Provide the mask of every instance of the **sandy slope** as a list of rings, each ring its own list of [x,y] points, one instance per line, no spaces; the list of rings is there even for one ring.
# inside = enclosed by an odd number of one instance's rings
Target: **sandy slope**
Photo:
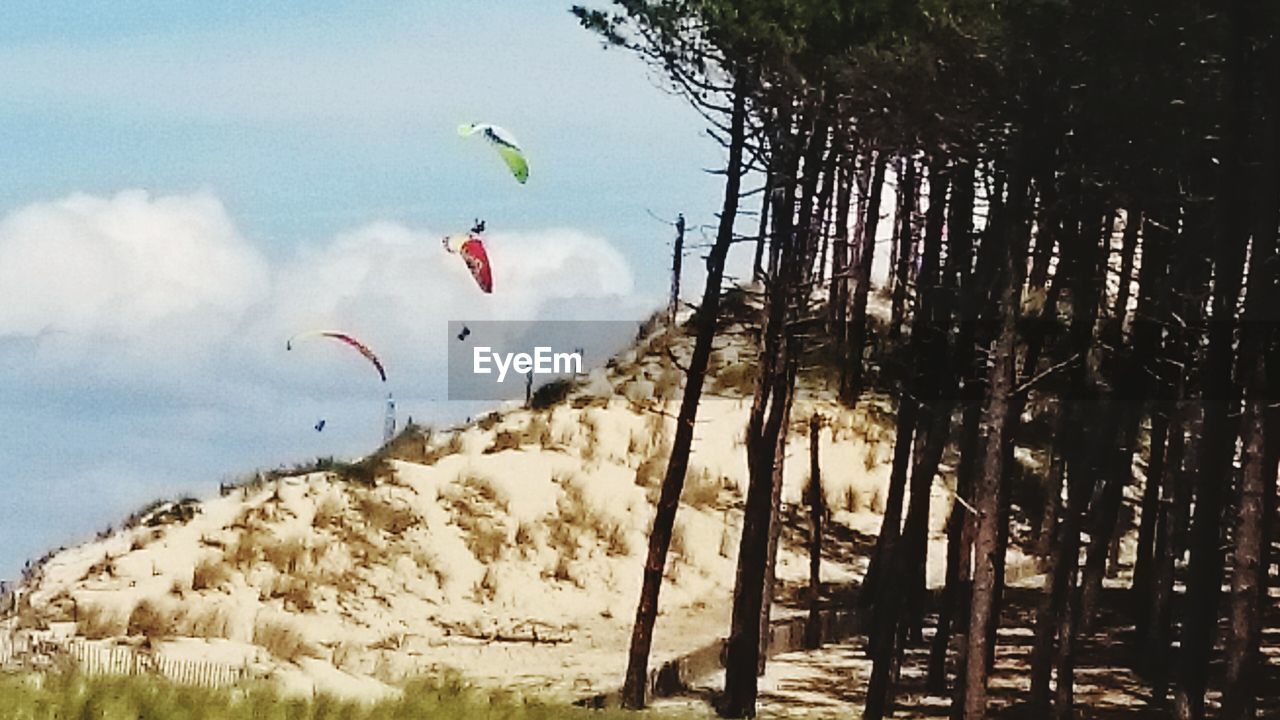
[[[448,666],[477,681],[576,695],[615,686],[622,673],[652,510],[673,424],[674,400],[680,390],[652,347],[627,353],[589,377],[577,400],[543,411],[512,410],[429,441],[439,458],[431,464],[394,462],[394,476],[369,486],[319,472],[250,484],[197,504],[188,520],[166,505],[112,536],[55,554],[28,586],[21,624],[76,633],[106,644],[129,643],[168,656],[248,665],[301,693],[319,689],[344,695],[375,696],[405,677]],[[742,439],[750,403],[719,383],[700,411],[691,471],[679,516],[655,640],[655,660],[693,649],[726,632],[747,467]],[[888,475],[886,429],[811,393],[802,393],[796,407],[783,500],[797,503],[808,475],[806,421],[814,411],[829,419],[821,440],[824,487],[835,521],[876,533]],[[782,583],[803,583],[807,572],[800,547],[782,547],[778,573]],[[946,489],[934,487],[930,524],[936,540],[951,501]],[[825,581],[853,579],[862,568],[831,562],[823,567]],[[716,366],[732,368],[740,351],[731,345],[717,351]],[[930,582],[941,582],[943,552],[931,551]]]

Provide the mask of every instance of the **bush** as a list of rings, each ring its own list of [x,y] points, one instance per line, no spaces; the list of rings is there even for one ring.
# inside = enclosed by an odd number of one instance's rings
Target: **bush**
[[[380,481],[390,478],[395,472],[385,457],[375,454],[356,462],[348,463],[339,463],[333,468],[333,472],[343,480],[356,484],[368,486],[376,485]]]
[[[127,634],[131,636],[141,636],[151,639],[172,636],[175,630],[174,614],[165,610],[153,601],[144,599],[134,609],[130,614],[127,625]]]
[[[693,472],[692,467],[687,474],[682,494],[682,501],[690,506],[700,508],[714,507],[718,501],[725,484],[722,478],[713,477],[708,469],[704,468],[699,472]]]
[[[255,622],[253,634],[253,643],[267,650],[272,656],[288,662],[295,662],[304,657],[319,657],[316,650],[293,624],[282,618],[267,618],[259,617]]]
[[[429,448],[432,440],[433,430],[429,427],[423,427],[410,423],[379,451],[382,456],[388,459],[420,464],[429,464],[428,460],[430,456]]]
[[[97,605],[83,605],[76,608],[76,623],[78,633],[87,639],[98,640],[124,635],[128,627],[127,619],[123,614],[111,609]]]
[[[383,498],[373,494],[368,494],[359,499],[357,505],[359,516],[363,518],[370,528],[378,532],[383,532],[393,535],[398,535],[419,523],[419,517],[415,510],[406,504],[399,503],[389,498]]]
[[[223,557],[217,558],[207,558],[199,562],[193,570],[191,589],[196,591],[203,590],[215,590],[230,579],[230,571]]]
[[[9,718],[70,718],[91,717],[101,720],[136,720],[140,718],[203,718],[207,720],[277,720],[311,718],[350,718],[358,720],[389,720],[407,718],[502,718],[506,720],[621,720],[635,717],[632,711],[592,709],[553,704],[534,698],[517,698],[508,693],[478,689],[450,674],[410,682],[396,697],[375,702],[345,702],[326,695],[310,698],[282,698],[276,689],[263,684],[233,689],[209,689],[182,685],[152,676],[86,676],[68,673],[48,673],[39,684],[22,675],[0,675],[0,706]],[[702,713],[660,715],[669,720],[685,717],[703,717]]]
[[[513,431],[509,430],[501,430],[496,435],[493,444],[485,450],[485,454],[492,454],[508,450],[520,449],[522,443],[522,439],[520,435]]]
[[[537,410],[548,409],[565,401],[578,384],[572,379],[565,378],[550,381],[536,388],[532,394],[530,401],[530,408]]]

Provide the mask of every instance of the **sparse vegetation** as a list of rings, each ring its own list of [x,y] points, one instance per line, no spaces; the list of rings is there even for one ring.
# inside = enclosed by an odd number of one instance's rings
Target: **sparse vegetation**
[[[232,616],[224,606],[214,606],[184,613],[176,621],[175,634],[182,637],[203,638],[207,639],[232,637]]]
[[[208,590],[216,590],[230,579],[230,571],[223,557],[207,557],[196,564],[192,574],[191,589],[195,591]]]
[[[0,706],[8,717],[48,720],[55,718],[93,718],[97,720],[177,719],[198,718],[205,720],[315,720],[339,718],[346,720],[388,720],[406,718],[445,720],[480,717],[507,720],[619,720],[635,716],[621,711],[601,711],[518,698],[502,692],[485,692],[469,686],[459,678],[449,675],[411,682],[399,697],[375,703],[343,702],[328,696],[307,699],[285,698],[265,684],[233,690],[205,689],[179,685],[152,677],[90,677],[67,673],[53,673],[37,683],[21,675],[0,676]],[[685,716],[680,714],[658,713],[649,716],[673,720]]]
[[[175,631],[175,618],[173,612],[163,607],[158,603],[148,599],[144,599],[130,613],[127,625],[127,634],[131,636],[141,636],[151,639],[167,637],[173,635]]]
[[[744,363],[736,363],[725,366],[714,376],[717,390],[724,393],[731,393],[749,397],[754,391],[759,377],[758,366],[754,364]]]
[[[262,647],[275,657],[288,662],[295,662],[304,657],[319,657],[318,651],[307,642],[303,634],[291,621],[283,617],[264,617],[260,615],[254,624],[253,643]]]
[[[380,454],[388,459],[421,464],[431,464],[430,448],[433,435],[433,429],[427,426],[421,426],[410,423],[380,450]]]
[[[367,493],[357,499],[358,515],[376,532],[398,535],[417,524],[420,520],[416,512],[405,503],[373,493]]]
[[[512,450],[519,449],[522,444],[522,436],[515,431],[509,430],[502,430],[497,433],[491,446],[485,450],[485,454],[492,454],[508,450]]]
[[[691,468],[687,474],[681,498],[683,502],[691,506],[701,508],[707,508],[716,506],[719,500],[720,495],[726,485],[723,478],[714,476],[706,467],[699,470]]]
[[[536,410],[543,410],[548,409],[565,401],[573,390],[577,388],[577,384],[573,379],[564,378],[550,381],[540,386],[533,391],[530,401],[530,408]]]
[[[75,615],[78,634],[88,639],[95,640],[120,636],[124,634],[128,626],[128,618],[116,609],[94,604],[77,605]]]

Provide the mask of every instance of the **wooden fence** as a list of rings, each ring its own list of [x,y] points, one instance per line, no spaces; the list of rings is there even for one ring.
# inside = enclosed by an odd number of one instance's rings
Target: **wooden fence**
[[[45,669],[56,666],[61,661],[72,663],[77,670],[88,675],[157,676],[179,684],[213,688],[236,685],[256,677],[249,667],[208,661],[175,659],[122,646],[108,646],[92,644],[79,639],[61,640],[44,640],[23,634],[0,632],[0,669],[9,668]]]

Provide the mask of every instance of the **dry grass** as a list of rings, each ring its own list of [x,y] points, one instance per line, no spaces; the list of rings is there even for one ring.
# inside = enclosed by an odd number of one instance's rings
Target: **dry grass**
[[[97,640],[120,636],[124,635],[128,627],[128,618],[118,610],[97,605],[86,604],[77,606],[76,613],[77,633],[88,639]]]
[[[344,498],[339,495],[329,494],[317,505],[311,526],[319,531],[343,525],[343,517],[347,509],[347,504]]]
[[[305,657],[320,657],[318,650],[308,642],[302,632],[291,622],[284,618],[259,617],[254,624],[253,643],[267,650],[272,656],[288,662],[295,662]]]
[[[461,453],[463,449],[462,437],[460,432],[455,431],[448,434],[448,439],[439,445],[429,446],[422,461],[423,465],[434,465],[442,458]]]
[[[231,572],[226,564],[225,557],[207,557],[196,564],[193,570],[191,585],[191,589],[196,591],[205,590],[218,590],[222,585],[230,580]]]
[[[303,538],[295,536],[265,544],[262,549],[264,559],[282,573],[293,573],[299,570],[302,562],[307,558],[308,550],[306,542]]]
[[[263,592],[269,598],[282,600],[286,609],[290,609],[296,612],[308,612],[315,608],[311,584],[303,578],[291,575],[276,575]]]
[[[583,461],[590,461],[597,458],[600,442],[600,431],[597,420],[591,415],[584,413],[580,416],[580,424],[586,428],[586,435],[583,443],[580,449],[580,456]]]
[[[482,562],[491,562],[499,558],[505,548],[509,546],[512,534],[501,518],[507,509],[488,477],[464,472],[443,497],[450,502],[453,518],[463,532],[463,539],[471,553]]]
[[[737,363],[726,366],[714,375],[716,389],[720,392],[746,396],[753,394],[759,377],[758,367],[754,364],[744,363]]]
[[[667,454],[661,453],[654,453],[641,462],[636,470],[635,481],[638,486],[646,488],[655,488],[659,487],[665,476],[668,460]]]
[[[530,408],[536,410],[544,410],[560,404],[565,401],[576,387],[577,383],[571,379],[557,379],[544,384],[534,390],[530,399]]]
[[[549,543],[560,549],[562,557],[573,558],[582,544],[579,540],[586,534],[605,544],[607,553],[611,555],[627,554],[629,550],[625,529],[614,520],[595,511],[586,500],[579,483],[570,478],[556,480],[563,489],[563,494],[557,503],[559,518],[551,527]]]
[[[226,557],[234,567],[245,573],[263,557],[263,545],[271,542],[270,536],[255,528],[242,532],[231,547]]]
[[[357,499],[357,513],[370,528],[378,532],[394,535],[399,535],[418,524],[420,519],[416,511],[405,503],[398,502],[390,498],[385,498],[373,493],[368,493]]]
[[[218,638],[231,639],[234,634],[231,614],[226,608],[218,606],[184,613],[176,620],[175,634],[182,637],[188,637],[210,639]]]
[[[706,467],[696,471],[692,466],[687,473],[681,498],[684,503],[697,508],[707,508],[714,507],[718,504],[720,496],[726,485],[726,479],[719,477],[714,477]]]
[[[522,435],[514,431],[508,430],[502,430],[497,433],[491,446],[484,451],[485,454],[492,454],[509,450],[519,449],[523,442]]]
[[[536,444],[543,449],[551,449],[554,445],[549,420],[545,414],[535,414],[529,421],[523,429],[519,441],[521,445],[529,445]]]
[[[669,401],[679,397],[685,374],[673,366],[665,366],[655,383],[654,390],[654,395],[658,400]]]
[[[130,613],[127,625],[127,635],[132,636],[141,636],[152,639],[174,636],[177,624],[174,612],[163,607],[158,603],[144,598]]]
[[[385,458],[420,464],[431,464],[430,447],[434,429],[410,423],[394,438],[384,446],[380,452]]]

